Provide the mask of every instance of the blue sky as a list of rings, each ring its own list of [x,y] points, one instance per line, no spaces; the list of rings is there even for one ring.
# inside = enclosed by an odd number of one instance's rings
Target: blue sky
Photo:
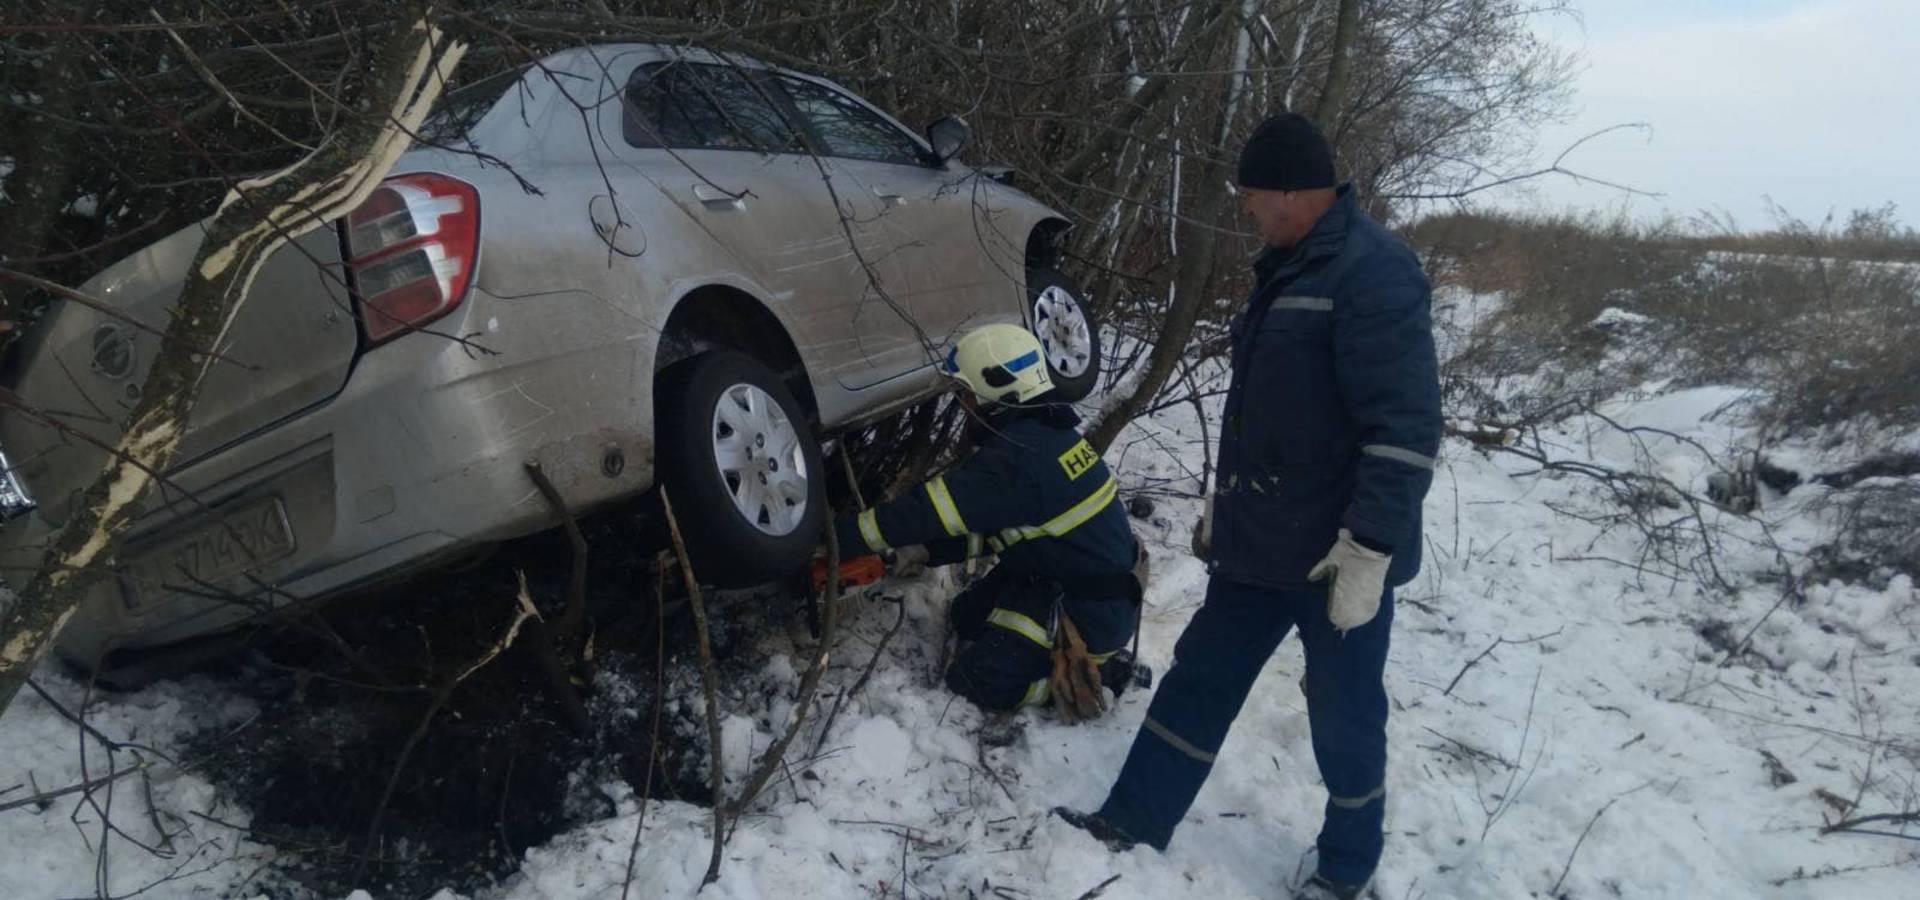
[[[1704,211],[1730,216],[1744,228],[1774,225],[1767,197],[1804,220],[1894,201],[1906,223],[1920,228],[1920,0],[1572,0],[1580,15],[1542,18],[1541,33],[1583,57],[1568,119],[1539,133],[1537,155],[1546,161],[1583,135],[1617,123],[1646,122],[1649,129],[1614,133],[1583,146],[1564,164],[1585,174],[1665,195],[1657,199],[1627,197],[1613,190],[1554,177],[1491,197],[1497,205],[1523,209],[1595,209],[1647,217],[1670,213],[1683,217]]]

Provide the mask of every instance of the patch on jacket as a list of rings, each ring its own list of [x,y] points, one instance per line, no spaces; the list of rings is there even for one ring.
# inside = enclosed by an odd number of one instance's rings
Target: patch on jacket
[[[1087,472],[1100,462],[1101,457],[1083,438],[1057,458],[1070,481],[1074,480]]]

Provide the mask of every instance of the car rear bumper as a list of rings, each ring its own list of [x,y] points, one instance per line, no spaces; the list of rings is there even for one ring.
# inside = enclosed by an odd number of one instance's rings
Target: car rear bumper
[[[485,544],[547,528],[557,520],[525,469],[538,463],[572,509],[582,510],[640,492],[653,482],[651,376],[657,326],[613,304],[576,290],[525,299],[502,299],[476,289],[455,315],[363,355],[339,395],[169,474],[168,483],[144,497],[145,512],[118,555],[115,575],[97,581],[60,638],[61,655],[84,665],[108,648],[153,646],[219,630],[273,608],[382,581]],[[25,584],[57,524],[33,511],[0,529],[0,564],[15,587]],[[287,544],[269,541],[264,551],[233,535],[235,515],[266,522],[283,509]],[[243,553],[239,565],[204,567],[200,561]],[[213,583],[195,584],[194,568],[217,574]],[[153,572],[165,570],[181,576],[153,585]]]

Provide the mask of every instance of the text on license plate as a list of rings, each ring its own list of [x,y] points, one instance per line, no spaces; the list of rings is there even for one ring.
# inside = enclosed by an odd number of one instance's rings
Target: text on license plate
[[[290,555],[296,547],[282,500],[275,496],[251,503],[214,521],[140,552],[127,567],[126,605],[135,609],[148,602],[179,591],[206,593],[219,591],[221,582]]]

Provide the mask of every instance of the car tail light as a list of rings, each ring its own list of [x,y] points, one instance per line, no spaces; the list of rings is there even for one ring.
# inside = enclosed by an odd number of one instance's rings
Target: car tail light
[[[472,281],[478,254],[479,207],[477,190],[470,184],[445,175],[422,173],[391,177],[347,217],[345,224],[348,253],[357,288],[368,342],[376,345],[447,314],[460,305]]]

